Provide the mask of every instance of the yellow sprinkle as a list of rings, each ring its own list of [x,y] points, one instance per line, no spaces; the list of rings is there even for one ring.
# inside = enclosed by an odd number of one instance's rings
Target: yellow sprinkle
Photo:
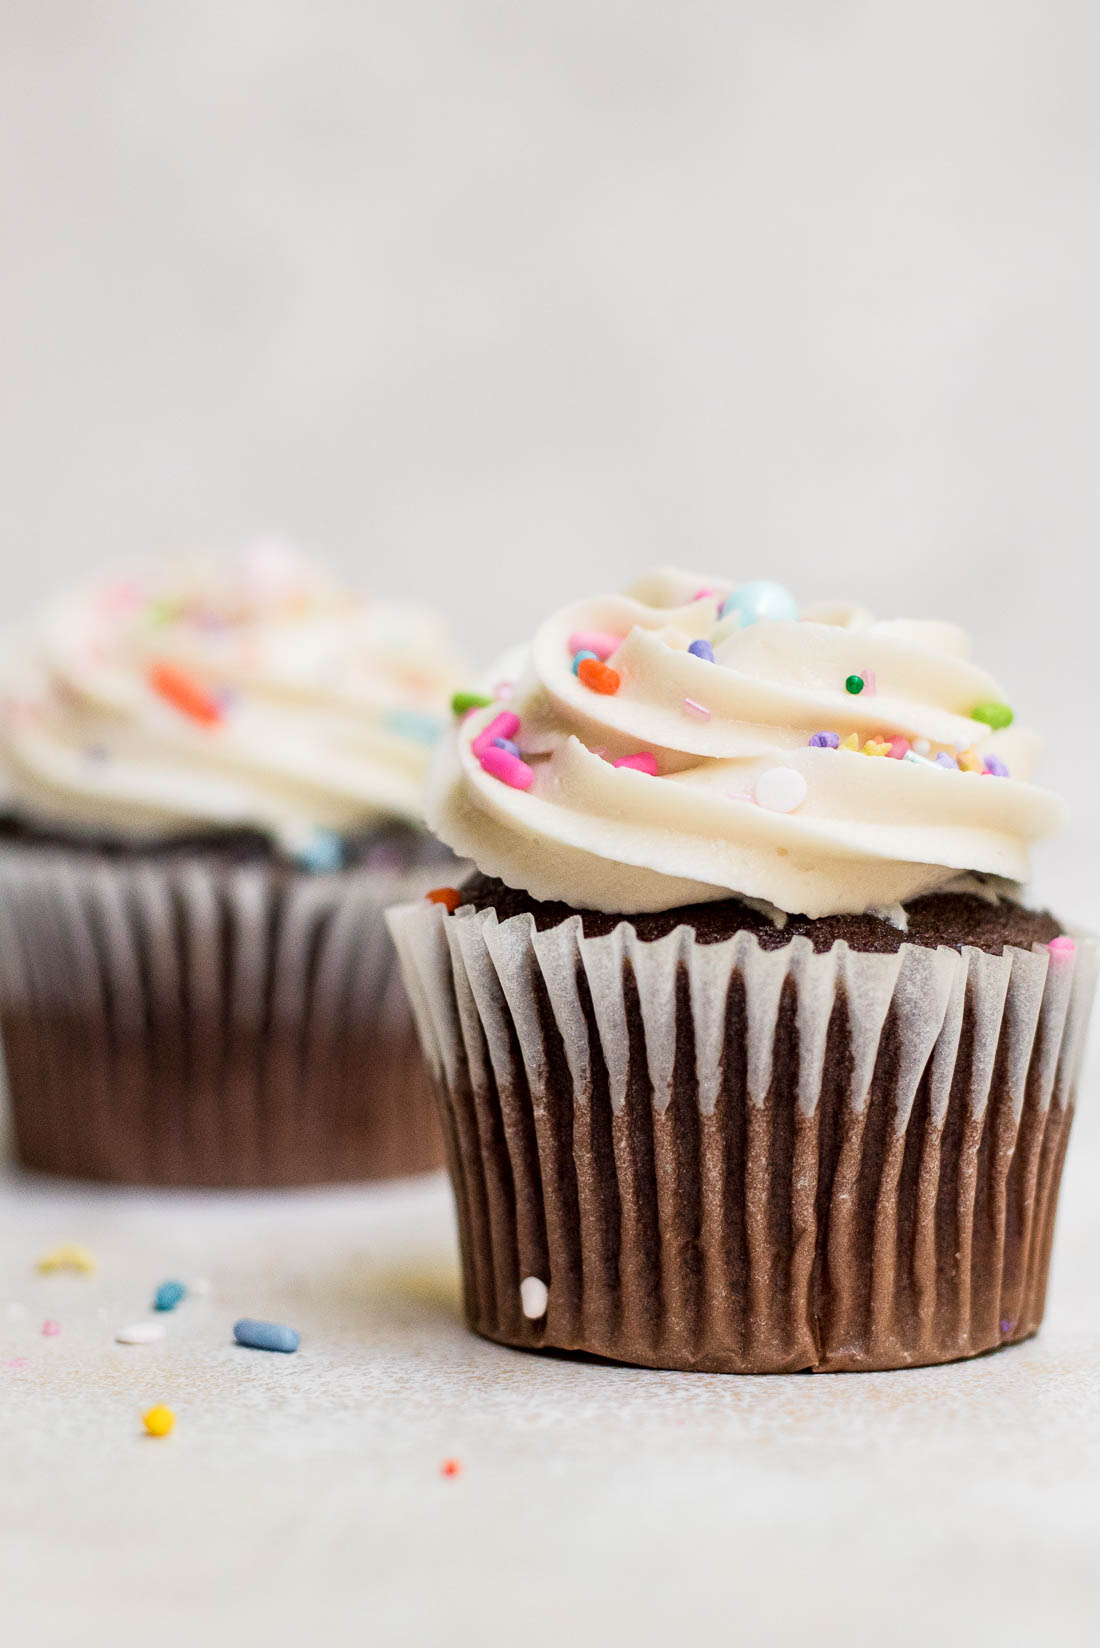
[[[41,1255],[36,1263],[37,1271],[47,1274],[63,1270],[69,1270],[84,1274],[94,1273],[97,1268],[96,1258],[87,1248],[75,1243],[71,1243],[58,1246]]]
[[[972,748],[959,754],[957,758],[961,769],[968,772],[979,772],[983,770],[984,764]]]
[[[854,752],[859,750],[859,739],[857,733],[852,733],[842,740],[840,747]]]
[[[887,753],[889,746],[872,739],[867,742],[863,747],[864,755],[880,757]]]
[[[161,1403],[147,1410],[142,1416],[145,1429],[150,1435],[160,1437],[169,1435],[174,1428],[176,1416],[172,1410]]]

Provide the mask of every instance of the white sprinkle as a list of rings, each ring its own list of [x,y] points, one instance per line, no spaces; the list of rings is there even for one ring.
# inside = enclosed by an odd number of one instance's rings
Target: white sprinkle
[[[684,697],[683,706],[685,713],[704,721],[708,721],[712,715],[710,710],[690,697]]]
[[[927,756],[930,752],[931,746],[930,741],[926,738],[922,737],[914,740],[912,747],[917,754],[923,756]]]
[[[548,1287],[541,1279],[528,1275],[520,1284],[521,1305],[525,1317],[531,1320],[541,1319],[546,1313],[548,1304]]]
[[[764,808],[783,813],[790,813],[797,809],[805,799],[808,792],[807,783],[802,774],[793,769],[778,767],[767,770],[758,777],[754,786],[754,796],[757,803]]]
[[[138,1345],[156,1342],[166,1337],[166,1328],[162,1323],[151,1321],[144,1321],[116,1330],[115,1339],[118,1344]]]

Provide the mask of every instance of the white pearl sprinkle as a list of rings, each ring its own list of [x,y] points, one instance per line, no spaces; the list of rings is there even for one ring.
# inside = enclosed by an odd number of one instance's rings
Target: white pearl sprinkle
[[[548,1287],[541,1279],[528,1275],[520,1284],[521,1303],[524,1315],[531,1320],[538,1320],[546,1314],[548,1303]]]
[[[918,755],[927,756],[931,749],[930,741],[926,738],[922,737],[914,740],[912,748]]]
[[[117,1330],[115,1336],[116,1343],[135,1345],[153,1343],[166,1337],[166,1329],[163,1324],[153,1321],[135,1323]]]
[[[766,809],[784,813],[794,812],[806,798],[808,788],[805,778],[794,769],[778,767],[766,771],[757,778],[753,792],[756,802]]]

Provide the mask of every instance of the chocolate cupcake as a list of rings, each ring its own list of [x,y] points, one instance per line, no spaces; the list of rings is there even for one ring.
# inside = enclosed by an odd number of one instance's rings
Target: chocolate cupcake
[[[418,824],[420,791],[430,747],[443,725],[454,669],[438,620],[417,611],[369,603],[287,552],[262,546],[231,562],[196,556],[113,573],[50,612],[5,669],[0,721],[0,1011],[17,1150],[26,1165],[67,1175],[148,1184],[261,1186],[373,1177],[433,1168],[442,1157],[435,1112],[382,912],[395,897],[413,897],[453,875],[453,859]]]
[[[661,1368],[751,1372],[899,1368],[972,1356],[1035,1333],[1043,1313],[1056,1201],[1097,968],[1093,942],[1020,900],[1029,844],[1059,827],[1061,802],[1029,782],[1036,750],[953,625],[881,622],[845,606],[803,611],[774,584],[727,585],[665,570],[626,595],[580,603],[541,628],[512,699],[473,711],[441,749],[429,788],[429,824],[480,871],[444,905],[412,902],[390,913],[421,1037],[436,1078],[460,1227],[468,1321],[477,1332],[515,1347],[568,1349]]]

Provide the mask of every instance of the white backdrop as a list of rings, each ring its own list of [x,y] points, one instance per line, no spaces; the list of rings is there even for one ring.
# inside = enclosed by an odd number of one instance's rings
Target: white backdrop
[[[474,654],[489,654],[561,598],[615,585],[658,558],[788,582],[802,597],[852,593],[880,612],[960,617],[1020,712],[1049,736],[1048,774],[1075,802],[1074,831],[1040,865],[1039,888],[1070,912],[1100,923],[1090,838],[1096,819],[1096,459],[1100,404],[1100,136],[1095,87],[1100,11],[1090,0],[780,0],[614,4],[592,0],[219,0],[0,0],[0,450],[6,615],[15,622],[58,580],[109,555],[279,530],[345,565],[381,594],[413,589],[448,605]]]

